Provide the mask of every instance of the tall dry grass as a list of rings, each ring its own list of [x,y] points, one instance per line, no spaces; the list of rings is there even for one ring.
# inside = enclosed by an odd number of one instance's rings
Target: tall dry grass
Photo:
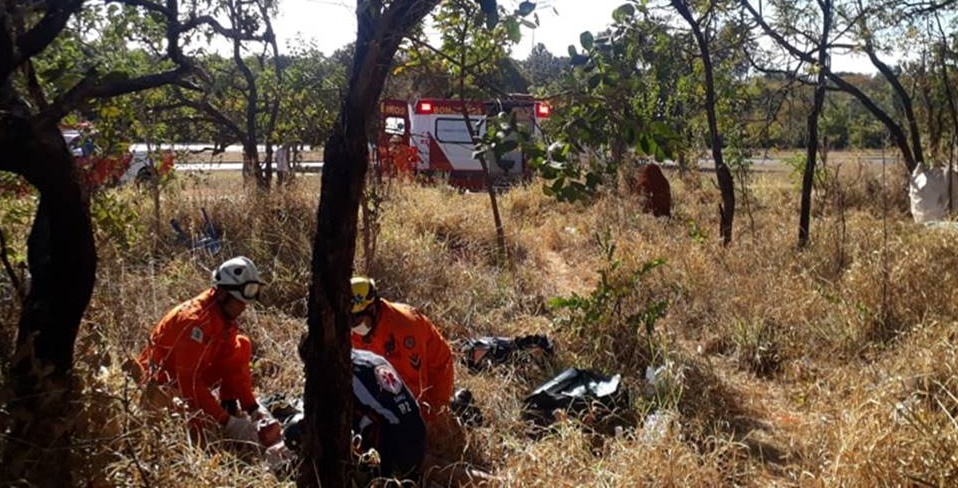
[[[509,257],[504,265],[498,258],[488,196],[399,183],[387,188],[379,217],[378,251],[366,271],[364,256],[357,256],[357,269],[377,277],[384,296],[414,304],[434,320],[452,342],[480,335],[548,334],[557,344],[557,356],[547,364],[509,366],[474,375],[457,368],[457,385],[472,389],[487,424],[468,431],[466,452],[444,454],[480,465],[499,476],[503,486],[953,486],[958,480],[958,423],[956,328],[958,278],[954,231],[922,228],[907,220],[902,177],[888,168],[885,174],[851,160],[815,195],[811,245],[796,249],[798,184],[782,171],[754,172],[747,215],[740,206],[733,245],[723,248],[717,234],[717,191],[712,173],[670,174],[674,202],[671,221],[637,213],[638,200],[612,190],[585,204],[555,203],[533,185],[499,195]],[[118,190],[98,220],[99,269],[97,286],[77,347],[77,371],[84,383],[76,427],[82,480],[96,486],[196,486],[284,486],[248,453],[190,444],[181,419],[152,417],[137,408],[139,391],[122,370],[123,361],[142,348],[150,327],[168,308],[208,287],[208,271],[224,258],[241,253],[255,260],[271,284],[263,300],[243,317],[243,327],[257,342],[254,370],[259,393],[300,391],[302,367],[294,351],[305,322],[305,297],[319,183],[316,177],[301,178],[289,189],[260,198],[244,190],[238,179],[218,176],[204,180],[182,179],[163,193],[161,233],[152,232],[150,200],[133,189]],[[570,365],[621,374],[633,398],[616,435],[579,418],[562,419],[555,428],[532,437],[518,416],[523,394]],[[216,256],[175,243],[166,221],[174,217],[190,230],[201,228],[200,208],[206,208],[224,235],[224,249]],[[0,335],[11,338],[16,324],[16,301],[4,300]],[[648,368],[666,370],[668,380],[653,387],[644,378]],[[26,226],[3,224],[21,243]],[[555,307],[559,298],[577,299],[578,307]],[[667,304],[659,318],[654,304]],[[9,359],[9,339],[2,354]]]

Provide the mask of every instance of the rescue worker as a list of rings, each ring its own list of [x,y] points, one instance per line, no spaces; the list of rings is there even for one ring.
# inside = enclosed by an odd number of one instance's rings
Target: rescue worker
[[[171,388],[176,395],[182,398],[195,413],[202,414],[190,422],[194,429],[213,422],[221,426],[227,438],[269,445],[279,440],[280,427],[257,402],[253,393],[250,366],[252,348],[249,337],[238,333],[237,319],[251,302],[257,299],[264,284],[253,261],[240,255],[224,262],[212,274],[212,287],[197,296],[175,307],[162,318],[152,331],[147,346],[138,359],[146,380],[155,385]],[[218,387],[219,401],[214,397],[213,389]],[[248,416],[240,414],[237,403]]]
[[[372,352],[353,349],[351,355],[353,376],[352,387],[353,399],[352,432],[360,437],[359,452],[364,453],[373,447],[379,455],[378,476],[402,478],[417,478],[425,456],[426,440],[425,425],[413,394],[391,364],[384,358]],[[275,417],[283,420],[285,425],[283,432],[286,446],[296,452],[300,450],[304,429],[301,405],[289,405],[284,402],[272,403],[266,399],[266,404]]]
[[[423,416],[428,426],[441,417],[447,418],[454,384],[454,367],[451,349],[441,333],[429,319],[409,305],[387,301],[379,296],[373,279],[366,277],[354,277],[351,281],[352,295],[352,327],[351,342],[354,349],[368,350],[380,355],[390,362],[417,399]]]

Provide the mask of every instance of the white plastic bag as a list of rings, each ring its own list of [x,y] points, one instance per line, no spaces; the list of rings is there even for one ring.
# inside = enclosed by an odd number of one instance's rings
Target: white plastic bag
[[[928,169],[919,166],[912,172],[909,185],[909,195],[911,212],[916,223],[923,223],[948,219],[949,201],[948,168],[941,166]],[[958,174],[951,170],[951,191],[953,207],[958,207]]]

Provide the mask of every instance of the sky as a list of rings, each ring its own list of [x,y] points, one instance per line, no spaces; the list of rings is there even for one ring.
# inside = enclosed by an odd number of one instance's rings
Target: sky
[[[328,54],[356,39],[355,0],[279,0],[280,15],[274,24],[281,50],[286,50],[290,44],[303,39],[313,40],[321,51]],[[524,59],[536,43],[543,43],[554,55],[565,55],[570,44],[579,45],[579,36],[583,31],[598,32],[612,22],[612,10],[626,2],[622,0],[540,0],[537,12],[541,25],[535,29],[524,29],[522,41],[513,50],[513,58]],[[837,71],[874,72],[866,58],[840,57],[832,60],[832,68]],[[510,6],[518,1],[506,0],[505,5]]]
[[[612,21],[611,13],[614,9],[623,4],[625,0],[540,0],[537,12],[541,25],[536,29],[524,29],[522,42],[513,49],[513,57],[524,59],[535,44],[541,42],[554,54],[560,55],[567,52],[568,44],[578,45],[579,33],[588,30],[594,32],[602,29]],[[297,35],[317,42],[319,49],[328,54],[356,39],[355,0],[279,0],[280,15],[274,26],[280,41],[296,41]],[[506,0],[505,5],[513,6]]]

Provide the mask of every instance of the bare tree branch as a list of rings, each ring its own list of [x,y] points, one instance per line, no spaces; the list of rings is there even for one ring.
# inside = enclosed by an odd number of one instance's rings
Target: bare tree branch
[[[919,15],[934,13],[954,5],[958,2],[958,0],[946,0],[942,2],[913,2],[903,1],[902,4],[908,7],[918,7],[915,13]]]
[[[920,165],[924,163],[923,151],[921,145],[921,135],[919,131],[911,99],[904,87],[901,84],[898,78],[887,64],[879,59],[870,38],[866,40],[864,50],[870,60],[892,87],[902,105],[911,135],[911,147],[915,164]]]
[[[901,150],[907,170],[911,172],[916,166],[916,161],[903,128],[896,122],[867,95],[859,89],[833,72],[829,68],[825,68],[828,79],[842,90],[854,96],[877,118],[882,122],[889,131],[897,147]],[[764,18],[748,0],[740,0],[740,4],[747,10],[762,29],[764,33],[770,37],[781,47],[787,51],[798,60],[810,63],[815,63],[814,56],[799,49],[793,45],[778,32],[771,28]]]
[[[500,96],[505,97],[509,96],[508,92],[499,88],[493,83],[489,82],[488,76],[476,72],[474,68],[478,66],[478,63],[466,66],[461,66],[464,72],[477,79],[484,81],[487,89]],[[441,51],[440,49],[417,37],[411,37],[407,38],[414,44],[427,49],[440,57],[453,64],[459,65],[459,61],[453,58],[449,55]]]
[[[237,27],[228,28],[219,23],[216,19],[208,15],[192,17],[177,28],[179,33],[187,32],[203,25],[209,26],[218,34],[231,40],[244,41],[268,41],[272,35],[263,34],[259,35],[236,28]]]
[[[191,68],[181,66],[173,70],[121,80],[111,81],[105,80],[92,72],[87,74],[84,78],[70,89],[56,98],[47,109],[41,111],[37,118],[38,122],[42,124],[54,124],[85,101],[94,98],[109,98],[171,84],[190,89],[196,89],[194,85],[184,80],[184,76],[190,72]]]
[[[232,133],[238,140],[243,141],[246,139],[246,132],[237,124],[229,118],[219,109],[206,100],[192,100],[187,97],[177,90],[175,93],[177,97],[183,105],[206,114],[214,119],[216,123]]]

